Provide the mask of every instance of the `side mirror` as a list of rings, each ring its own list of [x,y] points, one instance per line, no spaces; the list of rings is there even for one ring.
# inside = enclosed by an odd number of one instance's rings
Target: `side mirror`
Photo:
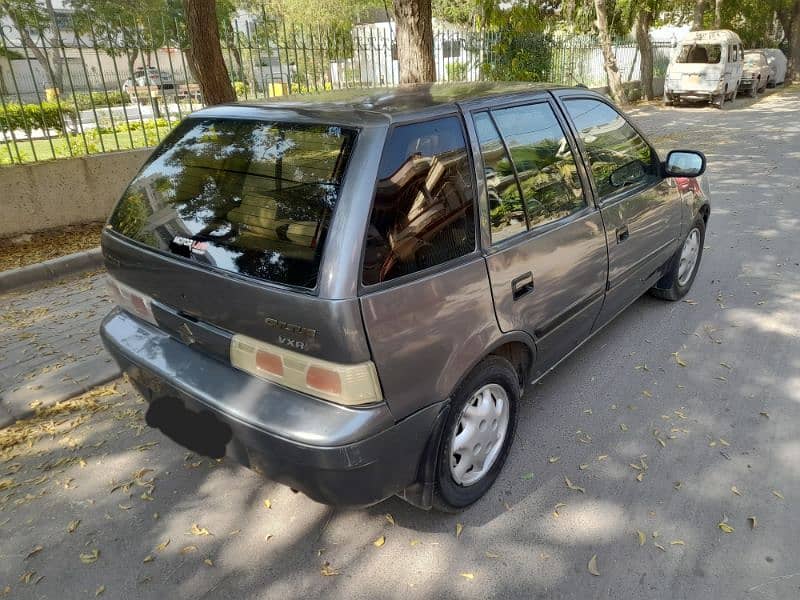
[[[669,153],[664,164],[665,177],[696,177],[704,173],[706,168],[706,158],[703,152],[687,150],[674,150]]]

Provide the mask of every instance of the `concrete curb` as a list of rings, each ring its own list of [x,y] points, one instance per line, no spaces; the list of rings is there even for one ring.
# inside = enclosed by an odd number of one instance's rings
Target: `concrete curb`
[[[34,284],[55,280],[68,275],[99,268],[103,265],[103,261],[100,247],[71,254],[35,264],[11,270],[0,272],[0,294],[4,293]]]

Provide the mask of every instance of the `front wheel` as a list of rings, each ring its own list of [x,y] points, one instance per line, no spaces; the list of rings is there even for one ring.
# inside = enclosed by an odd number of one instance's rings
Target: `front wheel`
[[[458,512],[475,502],[487,492],[498,476],[505,462],[515,433],[521,390],[518,376],[510,362],[498,356],[489,356],[473,370],[454,395],[448,420],[444,430],[437,459],[436,487],[433,502],[434,508],[444,512]]]
[[[690,289],[696,276],[702,256],[705,232],[705,223],[702,217],[698,216],[686,236],[682,245],[669,261],[663,276],[650,291],[653,296],[670,301],[677,301],[684,297]]]
[[[750,97],[755,98],[757,97],[758,89],[758,83],[757,81],[753,81],[749,93]]]

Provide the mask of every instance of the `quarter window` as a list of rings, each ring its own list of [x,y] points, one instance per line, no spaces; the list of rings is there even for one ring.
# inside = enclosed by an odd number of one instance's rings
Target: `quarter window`
[[[646,184],[657,181],[659,177],[658,158],[654,150],[618,112],[603,102],[592,99],[572,99],[565,102],[566,108],[574,123],[587,153],[592,173],[600,200],[615,194],[627,186]]]
[[[396,127],[392,130],[380,163],[377,186],[367,236],[362,280],[367,286],[426,269],[469,253],[475,249],[474,194],[470,164],[461,122],[456,116]]]

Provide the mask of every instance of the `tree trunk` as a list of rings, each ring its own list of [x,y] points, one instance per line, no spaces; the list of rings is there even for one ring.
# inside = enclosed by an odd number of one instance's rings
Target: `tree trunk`
[[[693,23],[691,29],[693,31],[701,30],[703,27],[703,18],[706,6],[705,0],[694,0],[694,6]]]
[[[614,100],[620,105],[624,105],[628,104],[628,100],[624,90],[617,62],[613,50],[611,37],[609,31],[606,4],[606,0],[594,0],[594,4],[596,16],[596,24],[598,31],[604,59],[604,66],[608,81],[610,92]]]
[[[128,70],[128,76],[133,80],[133,75],[135,68],[135,63],[138,56],[139,52],[138,48],[134,47],[133,48],[127,47],[125,53],[126,51],[126,58]]]
[[[635,33],[640,54],[640,80],[642,97],[646,100],[652,100],[655,96],[653,85],[653,71],[654,61],[652,43],[650,39],[650,28],[653,16],[648,7],[643,7],[639,9],[635,23]]]
[[[788,65],[789,69],[789,78],[792,80],[800,79],[800,0],[795,0],[792,7],[789,31],[785,32],[789,42],[789,61]]]
[[[714,29],[721,29],[721,9],[723,0],[715,0],[714,23]]]
[[[187,31],[190,48],[186,57],[193,66],[192,70],[196,73],[205,105],[212,105],[235,101],[236,97],[230,82],[228,71],[223,58],[220,42],[215,0],[183,0]]]
[[[432,15],[431,0],[393,0],[393,4],[396,24],[397,51],[400,76],[400,83],[411,83],[434,82],[436,78],[432,24]]]

